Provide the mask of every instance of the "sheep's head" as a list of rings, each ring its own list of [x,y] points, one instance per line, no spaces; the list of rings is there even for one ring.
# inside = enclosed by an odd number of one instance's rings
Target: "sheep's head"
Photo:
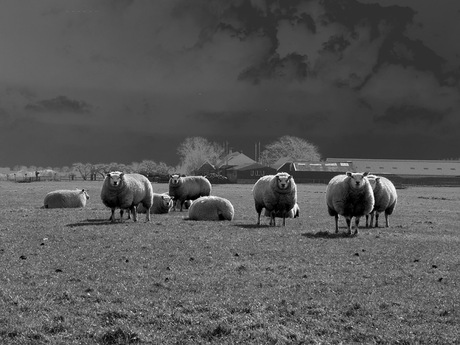
[[[369,182],[367,178],[367,177],[369,173],[367,172],[362,173],[358,173],[346,172],[347,176],[350,178],[349,181],[351,187],[355,189],[359,189],[364,187]]]
[[[116,187],[120,185],[123,180],[124,176],[124,172],[114,171],[113,172],[109,172],[107,175],[107,177],[109,180],[110,185]]]
[[[275,175],[277,185],[280,190],[285,190],[289,188],[291,183],[292,176],[286,173],[279,173]]]
[[[380,176],[379,178],[378,176],[369,174],[367,177],[368,180],[373,190],[374,190],[377,184],[380,180]]]
[[[169,184],[173,186],[178,186],[180,183],[181,182],[181,178],[180,174],[172,174],[170,177]]]
[[[164,195],[160,196],[162,197],[162,202],[164,207],[169,209],[172,208],[173,204],[173,202],[170,196],[166,195]]]
[[[85,190],[86,189],[82,189],[80,193],[85,195],[86,199],[88,200],[90,198],[89,195]]]

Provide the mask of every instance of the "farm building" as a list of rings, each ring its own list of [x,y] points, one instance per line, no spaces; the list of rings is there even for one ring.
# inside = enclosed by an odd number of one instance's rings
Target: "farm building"
[[[255,183],[259,178],[263,176],[272,174],[276,174],[276,170],[273,168],[259,164],[254,162],[255,163],[250,163],[237,166],[226,169],[226,175],[230,183]]]
[[[443,185],[460,185],[460,160],[402,160],[380,159],[358,159],[352,158],[348,159],[340,158],[328,158],[326,162],[331,163],[339,161],[346,161],[351,163],[354,167],[354,171],[368,171],[375,174],[384,175],[388,176],[392,180],[402,184]]]
[[[355,170],[353,163],[345,161],[341,161],[339,162],[287,162],[277,169],[278,172],[286,172],[293,176],[296,183],[328,183],[332,177],[346,172]]]
[[[255,161],[241,152],[235,151],[236,152],[231,152],[227,155],[217,162],[216,166],[218,170],[224,170],[232,167],[241,166],[247,164],[251,164],[256,163]]]
[[[215,173],[217,171],[216,167],[207,161],[203,164],[203,165],[194,172],[194,175],[199,175],[203,176],[207,175],[211,173]]]

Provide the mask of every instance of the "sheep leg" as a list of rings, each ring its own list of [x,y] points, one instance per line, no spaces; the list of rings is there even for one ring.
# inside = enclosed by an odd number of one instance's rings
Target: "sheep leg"
[[[148,209],[144,204],[144,206],[146,209],[146,222],[150,221],[150,206]]]
[[[351,235],[351,217],[346,216],[347,232],[348,235]]]
[[[115,222],[115,208],[112,208],[111,211],[111,217],[109,219],[112,223]]]
[[[385,212],[385,221],[386,227],[389,227],[389,217],[388,213]]]
[[[377,229],[378,226],[378,222],[379,214],[377,211],[375,214],[375,226]]]
[[[137,222],[137,210],[135,206],[131,206],[129,209],[133,216],[133,221],[136,222]]]
[[[354,233],[355,235],[358,234],[358,229],[359,225],[360,217],[355,217],[355,233]]]
[[[335,217],[335,233],[338,233],[338,214],[336,214]]]
[[[275,211],[271,211],[270,216],[270,225],[276,226],[275,215]]]
[[[257,224],[258,225],[260,225],[260,221],[261,211],[256,213],[258,214],[258,215]]]
[[[369,216],[370,215],[366,215],[366,228],[369,227],[369,222],[368,224]]]

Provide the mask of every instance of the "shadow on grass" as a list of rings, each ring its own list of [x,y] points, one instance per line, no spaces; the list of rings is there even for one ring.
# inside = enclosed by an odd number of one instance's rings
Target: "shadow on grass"
[[[234,226],[247,229],[267,228],[271,227],[270,226],[265,224],[264,225],[250,224],[249,224],[233,224]]]
[[[118,220],[115,222],[110,221],[112,220],[106,219],[88,219],[81,221],[82,222],[68,224],[65,226],[70,227],[75,227],[93,225],[108,225],[113,224],[111,225],[118,224],[122,224],[126,221],[130,221],[129,220],[125,220],[122,222]]]
[[[339,238],[350,238],[358,236],[355,232],[350,235],[345,232],[337,232],[339,233],[324,231],[318,231],[320,232],[312,233],[303,233],[300,235],[309,238],[328,238],[332,239]]]

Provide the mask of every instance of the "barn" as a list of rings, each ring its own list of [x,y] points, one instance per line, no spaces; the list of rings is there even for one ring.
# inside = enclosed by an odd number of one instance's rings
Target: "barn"
[[[257,163],[248,163],[245,164],[229,168],[226,171],[227,177],[230,183],[252,184],[256,182],[261,176],[276,174],[276,169]]]
[[[354,166],[354,171],[369,171],[374,174],[387,176],[393,181],[399,184],[408,185],[429,185],[452,186],[460,186],[460,160],[408,160],[386,159],[372,159],[342,158],[329,158],[325,161],[329,163],[346,161]]]
[[[328,183],[332,177],[350,171],[355,171],[355,168],[352,162],[343,161],[335,162],[308,162],[305,161],[301,162],[286,162],[278,168],[277,172],[286,172],[293,176],[296,183]]]

